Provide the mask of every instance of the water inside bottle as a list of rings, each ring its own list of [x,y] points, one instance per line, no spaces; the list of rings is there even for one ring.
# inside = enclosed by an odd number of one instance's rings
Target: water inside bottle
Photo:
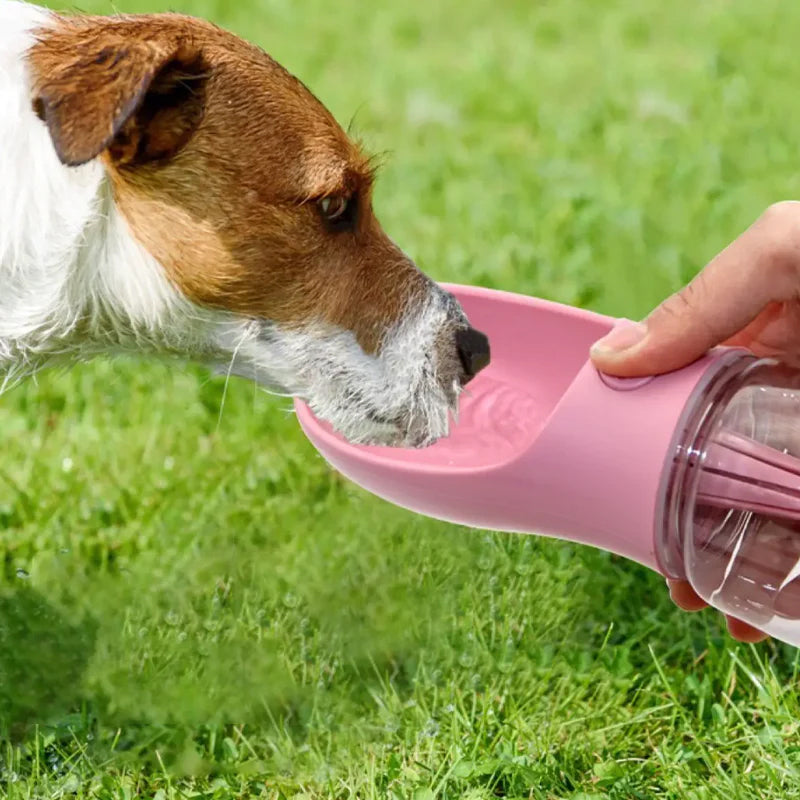
[[[730,435],[749,438],[779,454],[797,457],[796,474],[793,460],[782,459],[787,466],[779,487],[783,497],[783,509],[773,503],[777,485],[756,481],[746,487],[747,475],[734,476],[747,489],[746,496],[758,500],[759,493],[772,493],[773,499],[770,514],[755,506],[756,510],[708,502],[703,493],[703,459],[693,467],[689,478],[690,496],[684,498],[684,510],[688,515],[684,545],[684,564],[688,578],[699,595],[716,608],[792,644],[800,645],[800,519],[797,512],[800,507],[800,390],[797,376],[781,372],[781,385],[751,385],[742,387],[730,400],[701,448],[707,453],[711,445]]]

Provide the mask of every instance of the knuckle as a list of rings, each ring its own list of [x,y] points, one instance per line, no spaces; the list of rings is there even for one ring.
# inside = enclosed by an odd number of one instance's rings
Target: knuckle
[[[702,271],[695,279],[665,300],[660,306],[660,310],[664,317],[670,320],[671,327],[678,327],[685,333],[693,331],[709,341],[714,341],[718,334],[712,322],[706,318],[711,292],[706,274]]]
[[[690,285],[684,287],[666,299],[661,306],[662,311],[668,316],[682,318],[693,308],[694,304],[693,299],[694,291]]]
[[[704,272],[700,272],[692,281],[673,294],[664,304],[666,310],[670,313],[683,318],[688,314],[702,306],[708,290],[707,283],[707,278]]]

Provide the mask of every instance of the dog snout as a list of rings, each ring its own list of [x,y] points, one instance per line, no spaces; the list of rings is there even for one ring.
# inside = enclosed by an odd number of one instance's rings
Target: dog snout
[[[485,334],[471,327],[456,331],[456,348],[464,373],[461,385],[465,385],[471,380],[490,363],[490,351],[489,340]]]

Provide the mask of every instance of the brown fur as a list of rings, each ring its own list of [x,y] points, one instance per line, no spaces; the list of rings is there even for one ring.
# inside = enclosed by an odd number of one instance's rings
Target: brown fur
[[[374,352],[387,329],[427,280],[383,232],[371,208],[372,171],[368,160],[307,88],[259,49],[201,20],[175,15],[154,16],[58,18],[53,28],[40,31],[28,57],[34,80],[33,106],[48,125],[59,157],[67,164],[78,164],[102,154],[118,203],[136,237],[164,267],[177,287],[195,302],[292,325],[319,319],[352,330],[366,352]],[[333,230],[322,218],[317,203],[321,197],[345,195],[359,206],[353,230]]]

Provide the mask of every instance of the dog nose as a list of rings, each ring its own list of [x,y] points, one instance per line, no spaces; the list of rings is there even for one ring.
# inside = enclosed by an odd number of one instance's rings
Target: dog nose
[[[490,363],[490,350],[488,338],[481,332],[472,328],[467,328],[456,331],[456,348],[465,373],[465,383],[472,379]]]

